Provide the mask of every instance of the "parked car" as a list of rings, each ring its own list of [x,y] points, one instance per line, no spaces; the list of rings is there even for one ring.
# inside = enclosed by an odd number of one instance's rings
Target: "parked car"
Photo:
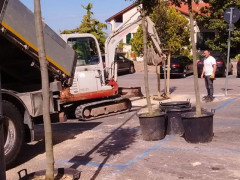
[[[135,69],[133,61],[130,60],[126,58],[122,55],[121,54],[117,54],[116,56],[116,60],[114,61],[117,61],[118,67],[118,73],[125,72],[132,73],[130,74],[135,73]],[[94,64],[95,64],[99,62],[99,60],[97,56],[94,56],[91,61],[93,65]],[[105,56],[103,53],[102,56],[103,65],[105,68]]]
[[[118,72],[128,72],[132,74],[133,73],[135,73],[135,69],[133,61],[130,60],[126,58],[122,55],[121,54],[117,54],[116,56],[116,60],[118,65]]]
[[[216,53],[218,54],[212,54],[212,55],[216,60],[217,69],[216,71],[216,75],[219,76],[225,77],[226,75],[227,58],[224,54],[220,53]],[[198,61],[197,65],[198,71],[198,76],[200,77],[202,73],[204,61],[205,57],[200,57],[202,58]],[[230,75],[234,74],[233,73],[233,66],[231,62],[229,62],[228,73]]]
[[[192,74],[193,72],[193,62],[188,57],[184,56],[173,56],[170,60],[170,75],[174,75],[181,76],[183,78],[185,78],[188,74]],[[161,69],[160,74],[164,74],[164,70],[167,71],[167,62],[165,67],[161,66]]]
[[[240,57],[237,63],[237,77],[240,77]]]

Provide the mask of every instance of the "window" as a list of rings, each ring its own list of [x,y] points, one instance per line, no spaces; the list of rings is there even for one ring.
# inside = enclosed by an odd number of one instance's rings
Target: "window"
[[[128,35],[127,33],[126,40],[126,44],[130,44],[131,34],[130,32]]]
[[[197,35],[197,49],[203,50],[208,49],[210,48],[206,45],[206,41],[209,40],[213,40],[215,37],[215,33],[213,32],[198,32]]]
[[[89,37],[82,37],[80,38],[69,38],[67,42],[76,52],[77,54],[77,66],[82,66],[98,64],[99,62],[99,57],[97,47],[94,39]]]

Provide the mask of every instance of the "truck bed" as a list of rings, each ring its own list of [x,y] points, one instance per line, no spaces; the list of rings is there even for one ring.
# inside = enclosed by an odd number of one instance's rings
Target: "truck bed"
[[[18,0],[4,0],[0,2],[0,68],[2,75],[3,87],[12,89],[20,92],[28,90],[30,87],[29,91],[39,89],[41,80],[39,67],[38,52],[34,18],[34,14],[28,9]],[[46,58],[49,63],[50,82],[54,80],[54,78],[61,81],[67,85],[71,85],[71,78],[73,78],[76,62],[76,56],[75,51],[64,42],[59,35],[56,34],[48,25],[44,24],[44,34],[46,53]]]

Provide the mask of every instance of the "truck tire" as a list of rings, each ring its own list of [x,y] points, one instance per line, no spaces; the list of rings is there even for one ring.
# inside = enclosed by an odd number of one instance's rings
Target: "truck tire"
[[[129,73],[131,74],[135,73],[135,70],[134,65],[131,65],[129,69]]]
[[[23,118],[17,108],[11,103],[7,101],[3,101],[3,123],[4,135],[4,139],[5,145],[4,143],[5,160],[7,168],[11,167],[19,154],[24,142],[24,134],[25,136],[24,129]]]

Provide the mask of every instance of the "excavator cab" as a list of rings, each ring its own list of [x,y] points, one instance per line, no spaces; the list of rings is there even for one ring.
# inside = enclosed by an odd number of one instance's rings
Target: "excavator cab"
[[[74,78],[73,84],[70,89],[71,94],[87,93],[100,91],[102,90],[111,89],[111,86],[107,86],[105,83],[105,77],[103,63],[98,43],[96,39],[93,35],[89,34],[64,34],[62,35],[63,39],[67,42],[67,44],[75,50],[77,54],[77,63]]]

